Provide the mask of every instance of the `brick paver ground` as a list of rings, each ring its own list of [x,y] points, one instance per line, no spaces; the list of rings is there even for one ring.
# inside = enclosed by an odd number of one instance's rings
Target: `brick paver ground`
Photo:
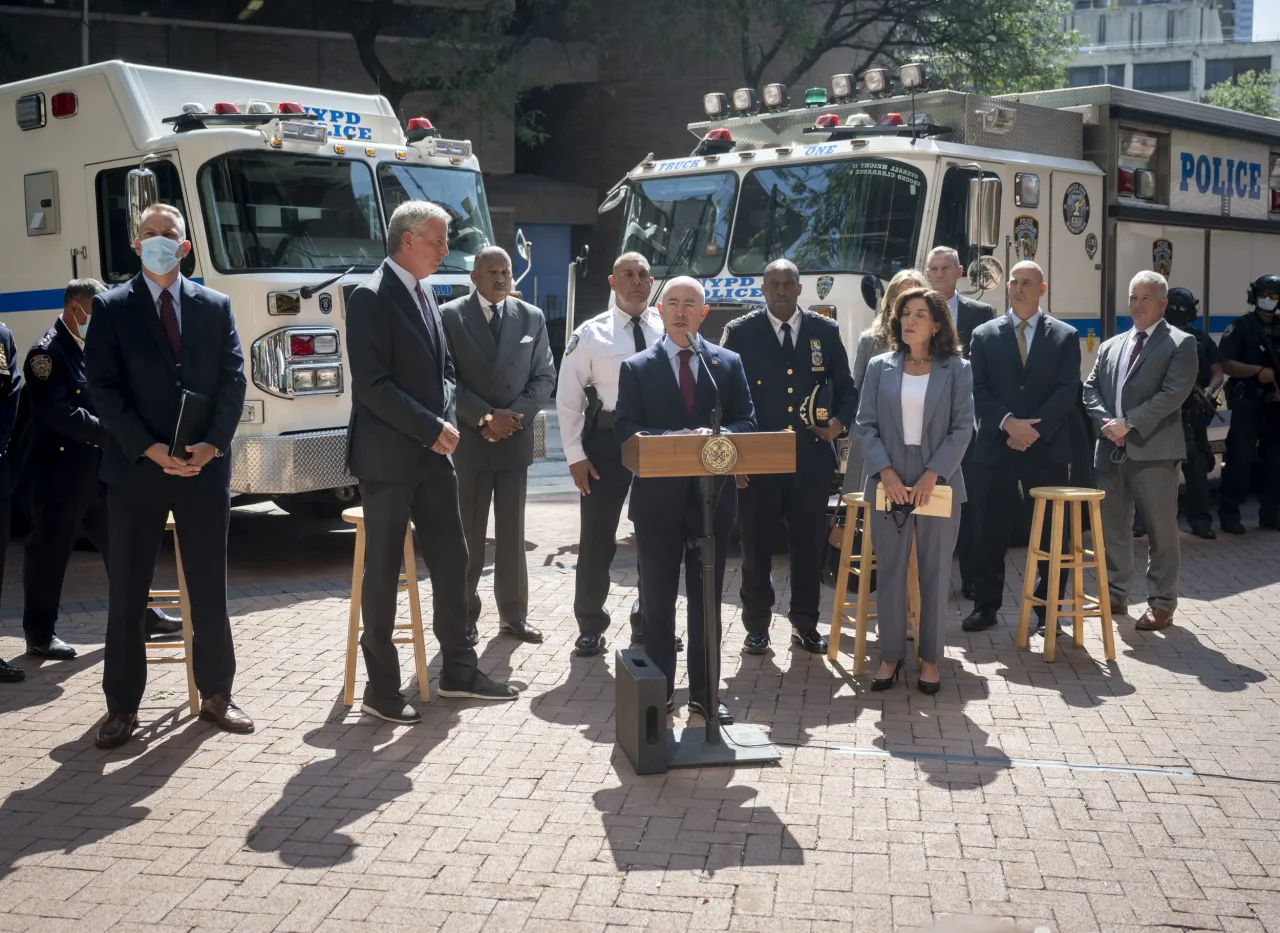
[[[23,656],[28,681],[0,688],[0,931],[356,931],[891,930],[973,916],[1059,930],[1280,931],[1280,822],[1276,637],[1280,612],[1280,535],[1263,531],[1210,543],[1184,537],[1183,601],[1177,627],[1156,635],[1119,625],[1116,662],[1105,664],[1096,624],[1082,649],[1061,643],[1055,665],[1014,647],[1008,607],[1001,627],[972,637],[959,631],[960,602],[953,602],[941,693],[932,698],[903,687],[872,695],[866,677],[853,678],[848,652],[837,665],[787,650],[785,618],[774,619],[775,654],[742,658],[735,558],[730,561],[724,660],[727,700],[740,718],[764,726],[783,747],[780,766],[637,777],[613,746],[613,658],[570,658],[577,504],[556,498],[529,501],[531,617],[548,635],[541,647],[499,639],[486,575],[481,666],[526,688],[518,703],[494,705],[436,699],[415,728],[382,725],[342,708],[341,684],[352,534],[341,525],[243,513],[233,520],[232,610],[239,664],[237,698],[259,723],[255,735],[233,738],[185,715],[181,669],[152,668],[141,740],[110,754],[90,744],[99,718],[105,583],[95,554],[76,553],[59,631],[82,651],[77,661],[53,665]],[[20,655],[20,546],[11,547],[0,624],[0,657]],[[614,571],[615,633],[635,592],[635,551],[625,539]],[[1009,590],[1019,587],[1020,551],[1010,552]]]

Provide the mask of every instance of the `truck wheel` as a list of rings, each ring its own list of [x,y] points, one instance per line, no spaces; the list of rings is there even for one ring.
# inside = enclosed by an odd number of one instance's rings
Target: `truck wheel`
[[[292,516],[313,519],[335,520],[340,518],[343,511],[360,503],[358,488],[349,486],[332,490],[277,496],[273,498],[275,505]]]

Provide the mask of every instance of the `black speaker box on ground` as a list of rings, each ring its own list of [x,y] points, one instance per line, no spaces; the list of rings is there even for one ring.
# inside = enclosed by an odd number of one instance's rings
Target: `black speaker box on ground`
[[[616,670],[616,741],[637,774],[666,773],[667,736],[666,677],[641,648],[618,649],[615,654]]]

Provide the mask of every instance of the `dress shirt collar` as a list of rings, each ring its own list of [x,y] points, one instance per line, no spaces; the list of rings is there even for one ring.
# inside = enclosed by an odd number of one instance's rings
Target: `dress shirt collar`
[[[1029,331],[1035,331],[1038,327],[1040,320],[1044,313],[1038,306],[1036,312],[1028,319]],[[1020,319],[1015,313],[1011,306],[1007,311],[1007,315],[1015,327],[1019,324]]]
[[[181,287],[184,277],[180,274],[170,286],[163,288],[147,275],[143,274],[143,278],[146,283],[154,304],[158,312],[160,305],[160,296],[162,291],[168,291],[173,299],[175,310],[179,308],[180,304]]]
[[[409,272],[397,263],[390,256],[386,260],[387,265],[397,276],[416,303],[415,288],[420,287],[421,283]]]
[[[798,306],[796,310],[789,320],[785,322],[777,318],[766,308],[766,315],[770,324],[781,342],[783,339],[782,328],[784,324],[789,324],[791,328],[791,334],[793,342],[797,341],[802,319],[802,313]]]
[[[958,301],[959,297],[958,292],[953,292],[952,296],[946,300],[954,322],[958,317]]]
[[[672,362],[678,365],[679,361],[679,353],[685,349],[694,349],[694,347],[681,347],[672,339],[668,336],[664,336],[664,347],[669,358]],[[698,361],[698,354],[695,350],[691,358],[691,366],[696,365]],[[695,336],[691,342],[696,345],[698,338]]]
[[[1152,338],[1155,329],[1158,327],[1163,318],[1159,318],[1151,325],[1147,328],[1144,329],[1148,339]],[[1138,328],[1131,328],[1129,338],[1131,342],[1135,338],[1138,331]]]
[[[660,335],[664,333],[665,329],[662,323],[660,314],[652,305],[638,316],[642,327],[649,329],[652,333]],[[632,321],[638,319],[614,305],[613,312],[614,334],[630,337]],[[653,341],[649,339],[648,344],[652,345]]]

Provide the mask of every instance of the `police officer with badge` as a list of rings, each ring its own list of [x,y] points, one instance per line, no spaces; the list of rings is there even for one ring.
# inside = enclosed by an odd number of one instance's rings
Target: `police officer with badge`
[[[563,448],[573,480],[580,493],[580,529],[574,607],[580,633],[575,643],[575,653],[583,658],[600,654],[605,645],[604,633],[611,619],[604,606],[609,593],[611,564],[616,551],[616,537],[623,504],[631,485],[632,474],[623,464],[614,430],[619,374],[623,361],[653,345],[665,333],[660,314],[648,304],[653,284],[649,261],[637,251],[619,255],[609,278],[616,306],[584,323],[570,336],[561,361],[556,401]],[[632,641],[642,640],[633,623]]]
[[[769,630],[775,596],[771,575],[773,546],[785,521],[790,569],[792,643],[814,654],[826,653],[829,641],[817,631],[822,563],[827,534],[827,503],[837,462],[833,442],[855,420],[857,396],[837,322],[797,307],[802,288],[797,266],[783,258],[766,266],[762,287],[767,306],[727,324],[720,345],[742,357],[760,431],[795,431],[797,444],[796,473],[747,477],[739,499],[743,561],[740,593],[745,637],[743,652],[758,655],[769,652]]]
[[[1232,534],[1246,533],[1240,518],[1240,506],[1249,496],[1255,461],[1261,459],[1259,527],[1280,531],[1280,386],[1276,377],[1280,366],[1280,322],[1276,318],[1277,306],[1280,302],[1280,275],[1263,275],[1249,286],[1248,300],[1255,308],[1229,324],[1219,344],[1224,359],[1223,370],[1231,379],[1227,394],[1231,417],[1220,489],[1219,519],[1222,531]]]
[[[105,432],[97,417],[86,386],[83,343],[89,327],[94,296],[106,290],[96,279],[75,279],[65,287],[63,311],[53,326],[32,346],[26,358],[25,371],[31,414],[23,439],[32,505],[33,528],[25,542],[23,577],[24,599],[23,628],[30,654],[60,660],[75,658],[76,650],[55,633],[65,571],[80,527],[106,561],[109,548],[106,491],[98,476]],[[178,636],[181,632],[180,620],[149,608],[144,628],[149,638]]]
[[[1186,488],[1184,512],[1193,534],[1204,539],[1215,539],[1217,534],[1213,531],[1208,477],[1215,459],[1208,439],[1208,428],[1214,417],[1217,405],[1213,398],[1224,380],[1222,353],[1218,346],[1206,332],[1193,324],[1196,318],[1198,302],[1190,290],[1183,288],[1171,288],[1168,292],[1165,319],[1170,325],[1193,336],[1197,343],[1198,357],[1198,371],[1195,386],[1182,408],[1182,422],[1187,451],[1182,473]]]

